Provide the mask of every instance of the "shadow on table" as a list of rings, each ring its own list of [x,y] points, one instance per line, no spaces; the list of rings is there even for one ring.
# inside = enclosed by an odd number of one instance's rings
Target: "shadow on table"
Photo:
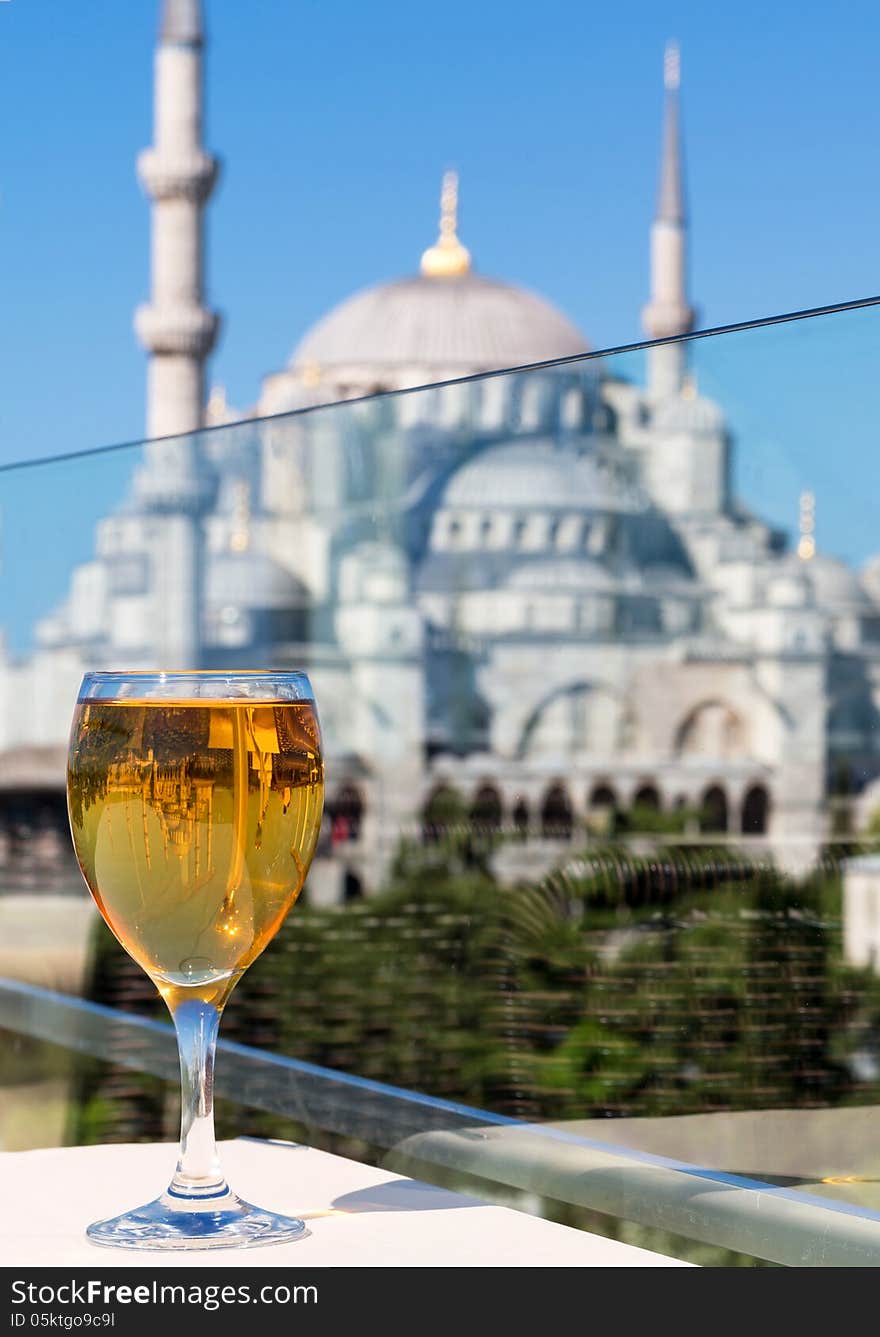
[[[475,1199],[416,1182],[401,1180],[394,1180],[339,1196],[332,1203],[333,1210],[344,1212],[417,1211],[432,1211],[466,1207],[480,1207],[486,1205]]]

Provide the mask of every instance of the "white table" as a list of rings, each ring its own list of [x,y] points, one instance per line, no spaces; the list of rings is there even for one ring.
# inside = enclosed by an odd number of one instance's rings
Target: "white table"
[[[305,1147],[240,1139],[222,1145],[222,1161],[229,1181],[239,1195],[266,1208],[306,1218],[311,1234],[294,1243],[261,1248],[173,1253],[114,1250],[92,1245],[84,1235],[86,1225],[151,1199],[165,1187],[175,1164],[176,1148],[170,1145],[118,1145],[40,1150],[0,1154],[0,1199],[7,1205],[0,1227],[0,1266],[57,1266],[89,1268],[131,1266],[270,1267],[285,1266],[687,1266],[673,1259],[435,1187],[338,1156]]]

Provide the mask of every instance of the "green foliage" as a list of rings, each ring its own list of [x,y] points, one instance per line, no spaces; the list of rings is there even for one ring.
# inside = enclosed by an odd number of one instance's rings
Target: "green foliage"
[[[873,1080],[854,1076],[852,1056],[870,1048],[880,1020],[880,984],[840,965],[840,879],[828,875],[797,884],[718,850],[663,845],[652,856],[637,857],[623,845],[593,847],[538,884],[501,888],[490,876],[493,837],[451,826],[429,844],[402,843],[385,892],[335,910],[299,906],[233,996],[222,1027],[225,1037],[370,1078],[530,1119],[549,1120],[695,1113],[708,1110],[837,1103],[878,1098]],[[130,1072],[110,1100],[116,1133],[107,1124],[109,1073],[93,1067],[82,1077],[80,1139],[91,1135],[130,1137],[170,1125],[169,1098]],[[100,1001],[150,1010],[160,1007],[148,982],[105,932],[96,959],[92,992]],[[271,1116],[253,1113],[249,1124],[265,1133],[280,1125]]]
[[[614,829],[617,836],[625,833],[676,836],[683,836],[690,831],[699,830],[705,815],[697,808],[684,807],[670,810],[666,810],[646,804],[635,804],[630,808],[615,814]]]

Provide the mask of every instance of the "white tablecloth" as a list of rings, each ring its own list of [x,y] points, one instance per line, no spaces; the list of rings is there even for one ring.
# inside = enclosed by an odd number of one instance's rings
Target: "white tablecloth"
[[[443,1190],[338,1156],[305,1147],[243,1139],[223,1144],[222,1161],[228,1180],[238,1195],[261,1206],[306,1219],[311,1234],[293,1243],[260,1248],[172,1253],[113,1250],[91,1244],[84,1235],[86,1225],[153,1199],[167,1184],[177,1158],[172,1145],[119,1145],[39,1150],[0,1154],[0,1196],[5,1208],[0,1219],[0,1266],[57,1266],[111,1268],[129,1266],[496,1266],[683,1266],[677,1260]]]

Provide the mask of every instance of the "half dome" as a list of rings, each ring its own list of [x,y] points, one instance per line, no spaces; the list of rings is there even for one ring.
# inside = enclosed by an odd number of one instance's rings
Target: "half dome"
[[[209,556],[206,566],[205,589],[205,601],[211,607],[228,606],[250,609],[287,609],[308,603],[308,592],[300,580],[283,566],[264,554],[252,551],[240,553],[226,552]]]
[[[529,439],[502,444],[484,450],[458,468],[446,485],[442,505],[451,510],[465,509],[520,510],[535,512],[544,510],[618,512],[644,509],[646,505],[629,482],[610,467],[601,465],[594,455],[579,455],[550,441]]]

